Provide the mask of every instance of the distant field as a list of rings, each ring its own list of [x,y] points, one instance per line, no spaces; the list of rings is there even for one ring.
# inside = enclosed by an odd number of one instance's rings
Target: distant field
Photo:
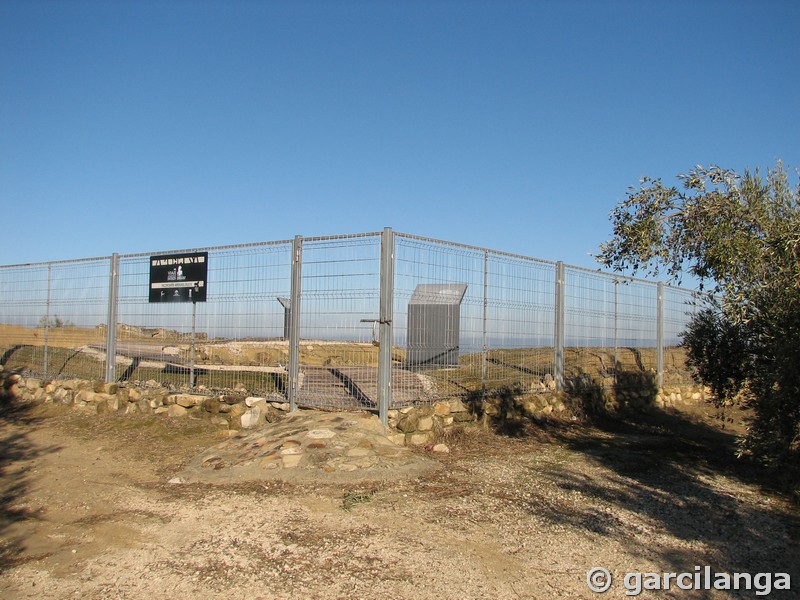
[[[105,332],[103,328],[53,327],[48,330],[0,324],[0,359],[6,368],[27,370],[52,377],[104,378]],[[288,362],[289,349],[286,341],[250,341],[208,340],[203,338],[195,342],[195,385],[218,389],[239,386],[264,393],[285,389],[285,367]],[[455,396],[506,386],[528,386],[543,382],[555,372],[553,348],[539,348],[491,349],[486,354],[476,353],[460,355],[458,366],[422,370],[426,378],[436,383],[440,396]],[[192,346],[186,335],[163,330],[144,330],[123,326],[117,340],[117,377],[142,381],[154,380],[164,384],[180,386],[187,384]],[[615,376],[650,375],[655,373],[657,358],[655,348],[565,348],[565,379],[585,378],[608,385]],[[353,368],[377,369],[378,363],[378,347],[370,343],[306,340],[300,343],[300,363],[306,367]],[[685,352],[680,348],[666,348],[664,352],[664,384],[690,383],[690,378],[685,366]],[[405,348],[393,348],[393,361],[396,366],[404,367],[406,354]],[[47,340],[47,357],[43,350]]]

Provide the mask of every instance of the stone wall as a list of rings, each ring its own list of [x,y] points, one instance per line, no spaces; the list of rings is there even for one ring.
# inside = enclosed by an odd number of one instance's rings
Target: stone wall
[[[439,401],[430,406],[411,406],[388,412],[389,427],[395,432],[390,435],[391,439],[400,445],[417,446],[429,444],[442,437],[451,428],[475,421],[475,415],[460,399],[454,399],[447,401]]]
[[[526,389],[517,388],[493,391],[484,398],[442,400],[429,405],[407,407],[389,411],[390,439],[400,445],[418,446],[433,444],[444,437],[450,429],[478,421],[485,425],[521,417],[539,420],[544,418],[577,419],[596,411],[614,412],[622,409],[642,409],[653,406],[670,407],[704,400],[704,389],[691,385],[669,386],[657,391],[652,385],[610,388],[588,383],[583,386],[573,385],[570,393],[530,387]],[[232,436],[239,430],[254,428],[266,423],[280,421],[291,407],[280,394],[263,397],[249,396],[245,391],[217,396],[185,393],[154,385],[150,387],[129,387],[125,385],[73,379],[69,380],[46,381],[3,371],[0,375],[0,388],[6,396],[13,396],[25,402],[37,402],[68,406],[93,414],[145,414],[208,419]]]

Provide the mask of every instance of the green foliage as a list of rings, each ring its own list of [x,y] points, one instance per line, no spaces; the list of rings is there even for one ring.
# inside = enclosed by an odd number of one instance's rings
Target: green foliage
[[[746,333],[742,324],[732,322],[720,311],[718,306],[709,306],[693,316],[688,328],[682,335],[683,345],[687,351],[687,364],[693,371],[697,379],[710,388],[718,406],[733,403],[740,393],[747,378],[747,364],[749,353]]]
[[[758,170],[741,175],[718,167],[698,168],[678,177],[682,187],[667,187],[659,180],[645,178],[612,213],[613,237],[601,246],[597,259],[604,265],[618,271],[646,272],[657,276],[665,271],[671,280],[679,280],[684,273],[698,278],[719,297],[694,316],[684,337],[689,363],[699,379],[714,390],[718,404],[746,398],[756,414],[742,448],[767,463],[786,465],[797,461],[800,453],[800,187],[792,186],[781,162],[762,179]]]

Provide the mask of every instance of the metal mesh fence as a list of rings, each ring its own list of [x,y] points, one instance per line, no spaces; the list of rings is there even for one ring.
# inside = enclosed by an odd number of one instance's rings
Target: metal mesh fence
[[[381,234],[365,234],[361,235],[303,239],[302,244],[302,273],[300,299],[300,382],[297,401],[299,405],[325,408],[377,408],[377,392],[378,348],[375,342],[373,321],[377,319],[379,300]]]
[[[289,342],[284,337],[285,311],[279,299],[289,296],[291,242],[274,243],[209,249],[208,292],[206,303],[150,303],[146,293],[149,275],[149,256],[139,255],[122,256],[120,261],[117,346],[117,378],[152,384],[164,382],[185,387],[202,387],[214,390],[246,389],[254,393],[267,393],[283,389]]]
[[[568,382],[582,377],[604,382],[606,386],[624,386],[629,373],[651,373],[657,368],[658,323],[657,318],[657,286],[653,283],[596,272],[569,266],[566,270],[565,293],[565,377]]]
[[[376,409],[388,373],[392,407],[473,395],[506,388],[542,390],[585,376],[615,386],[627,370],[650,373],[662,368],[666,382],[681,353],[671,353],[663,366],[663,348],[675,349],[692,312],[692,291],[491,250],[405,234],[386,233],[371,233],[209,248],[206,302],[149,303],[150,256],[145,254],[0,267],[0,349],[4,366],[47,377],[108,379],[226,393],[237,389],[246,393],[291,395],[300,406]],[[388,328],[392,352],[380,353],[378,341]],[[381,293],[390,298],[391,320],[382,320]],[[106,368],[106,345],[114,343],[113,368]],[[117,325],[110,336],[107,328],[111,307]],[[390,262],[381,259],[391,239]]]
[[[108,299],[109,273],[109,260],[105,258],[90,259],[5,267],[0,270],[0,311],[2,364],[10,368],[16,365],[25,366],[34,374],[45,377],[68,377],[79,373],[92,378],[102,378],[105,361],[102,345],[105,335]]]
[[[663,344],[665,349],[671,349],[663,366],[663,384],[668,385],[678,385],[688,383],[685,379],[685,363],[686,353],[681,347],[681,336],[693,316],[697,312],[699,304],[702,300],[702,293],[671,286],[664,286],[663,302],[664,324]]]
[[[396,367],[414,371],[418,377],[405,377],[406,389],[393,389],[394,404],[400,405],[412,399],[435,400],[444,396],[483,393],[486,389],[528,384],[552,371],[554,279],[554,264],[488,250],[405,235],[398,235],[395,251],[395,344],[421,357]],[[436,297],[444,293],[445,301]],[[423,393],[435,389],[436,393]]]

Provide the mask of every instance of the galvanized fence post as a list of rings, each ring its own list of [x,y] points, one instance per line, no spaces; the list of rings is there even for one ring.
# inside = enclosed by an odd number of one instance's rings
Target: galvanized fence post
[[[658,282],[657,287],[657,386],[660,391],[663,387],[664,375],[664,287],[662,282]]]
[[[44,324],[44,358],[43,371],[46,378],[49,376],[49,335],[51,292],[52,265],[48,263],[47,288],[46,310]]]
[[[302,237],[298,235],[294,238],[292,246],[291,286],[290,297],[288,377],[287,394],[290,406],[290,411],[294,412],[297,407],[297,397],[299,389],[299,377],[300,371],[299,367],[300,321],[301,315],[300,308],[302,273]]]
[[[107,316],[105,382],[110,383],[114,382],[116,378],[116,329],[118,309],[119,267],[119,254],[115,253],[110,258],[109,287]]]
[[[486,394],[487,374],[488,345],[487,330],[488,306],[488,259],[489,253],[487,249],[484,253],[483,299],[483,312],[482,319],[483,323],[482,332],[482,346],[481,369],[481,394],[483,398]]]
[[[565,268],[563,262],[559,261],[556,264],[555,299],[555,320],[554,343],[554,377],[557,391],[563,391],[564,387],[564,355],[565,333]]]
[[[378,394],[379,418],[384,425],[388,425],[388,410],[391,405],[392,393],[391,383],[392,371],[393,315],[394,289],[394,268],[395,252],[394,233],[390,227],[383,230],[381,241],[380,287],[379,312],[379,349]]]

